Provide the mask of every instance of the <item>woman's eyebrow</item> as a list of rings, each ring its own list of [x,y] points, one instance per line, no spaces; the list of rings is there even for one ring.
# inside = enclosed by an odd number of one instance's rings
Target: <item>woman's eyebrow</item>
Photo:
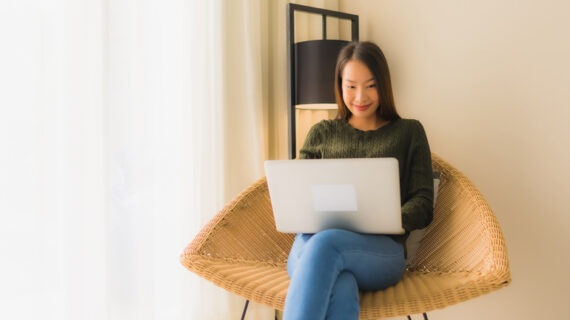
[[[358,82],[353,80],[347,79],[343,79],[348,82],[356,83]],[[371,78],[371,79],[364,81],[367,82],[374,81],[375,79],[376,78]]]

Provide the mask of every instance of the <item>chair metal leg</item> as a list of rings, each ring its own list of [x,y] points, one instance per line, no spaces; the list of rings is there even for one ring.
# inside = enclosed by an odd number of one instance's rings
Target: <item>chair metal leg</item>
[[[245,318],[245,317],[249,303],[249,300],[246,300],[243,311],[241,318],[241,320],[244,320]]]
[[[407,319],[409,320],[412,320],[410,315],[407,315]]]
[[[424,320],[429,320],[427,314],[428,313],[422,313]],[[407,315],[407,319],[409,320],[413,320],[412,319],[410,315]]]

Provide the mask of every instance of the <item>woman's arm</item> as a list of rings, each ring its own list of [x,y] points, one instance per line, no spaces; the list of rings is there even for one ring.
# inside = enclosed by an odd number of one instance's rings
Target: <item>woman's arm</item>
[[[323,140],[322,134],[320,129],[322,125],[322,122],[319,122],[311,127],[311,128],[307,134],[306,138],[302,147],[299,153],[299,159],[322,159],[322,151],[321,153]]]
[[[405,197],[406,200],[402,207],[403,227],[408,231],[425,228],[432,220],[433,216],[433,176],[431,158],[431,153],[426,134],[424,129],[419,121],[415,121],[412,129],[408,154],[408,179]]]

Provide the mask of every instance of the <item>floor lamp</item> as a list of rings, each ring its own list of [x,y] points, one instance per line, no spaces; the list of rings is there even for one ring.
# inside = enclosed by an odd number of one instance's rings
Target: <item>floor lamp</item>
[[[287,7],[287,45],[288,79],[288,158],[295,159],[297,146],[296,137],[296,110],[323,110],[336,109],[336,105],[334,93],[334,75],[336,60],[341,48],[352,41],[358,41],[358,16],[340,12],[305,6],[290,3]],[[322,39],[318,40],[304,41],[295,43],[295,12],[304,12],[322,16]],[[351,40],[337,40],[327,39],[327,17],[331,17],[351,21]]]

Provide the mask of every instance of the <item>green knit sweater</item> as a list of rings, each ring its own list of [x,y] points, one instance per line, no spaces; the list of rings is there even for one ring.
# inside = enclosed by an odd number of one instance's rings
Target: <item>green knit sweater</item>
[[[411,230],[425,228],[431,221],[433,216],[433,179],[430,149],[424,129],[419,121],[410,119],[397,119],[376,130],[362,131],[353,127],[345,120],[324,120],[316,124],[310,129],[300,153],[300,159],[343,158],[394,157],[399,160],[400,187],[402,206],[402,220],[406,235],[393,237],[400,242],[404,242]]]

